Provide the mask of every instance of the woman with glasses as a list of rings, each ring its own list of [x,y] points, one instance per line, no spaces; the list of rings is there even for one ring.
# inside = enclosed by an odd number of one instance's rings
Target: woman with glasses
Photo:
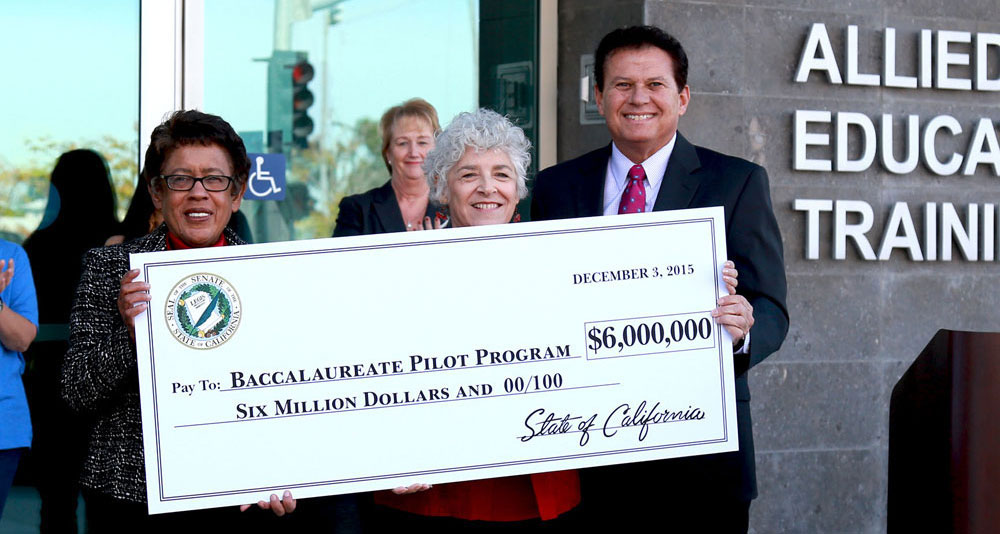
[[[89,532],[120,531],[158,532],[187,527],[231,526],[241,519],[234,508],[150,516],[147,511],[135,343],[135,318],[149,306],[148,284],[135,281],[140,271],[129,269],[129,253],[245,244],[226,224],[241,204],[250,166],[242,140],[223,118],[195,111],[177,111],[153,131],[142,175],[156,208],[162,213],[165,222],[148,235],[121,245],[92,249],[86,254],[82,273],[70,319],[70,345],[62,372],[62,395],[71,408],[94,418],[80,481],[84,492]],[[287,491],[281,500],[273,494],[269,502],[257,503],[280,516],[294,510],[296,503]]]

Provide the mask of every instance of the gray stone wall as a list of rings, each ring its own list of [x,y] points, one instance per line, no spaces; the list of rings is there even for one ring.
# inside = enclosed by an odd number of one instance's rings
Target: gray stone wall
[[[847,25],[859,26],[860,72],[879,73],[882,69],[884,28],[896,27],[899,73],[913,74],[919,29],[1000,33],[1000,7],[995,0],[853,0],[838,2],[813,0],[613,1],[559,1],[559,160],[566,160],[610,141],[603,125],[579,125],[579,55],[592,52],[602,34],[620,25],[646,23],[661,26],[682,41],[690,57],[691,104],[679,127],[692,142],[759,162],[769,170],[774,208],[783,234],[792,326],[782,349],[750,372],[760,495],[751,509],[751,533],[886,532],[889,397],[895,382],[939,328],[1000,332],[998,262],[968,262],[956,251],[954,261],[916,262],[899,250],[887,261],[865,261],[849,243],[846,260],[832,260],[832,216],[820,218],[820,260],[805,259],[805,214],[792,209],[794,199],[864,200],[874,208],[874,228],[868,233],[876,252],[893,203],[909,201],[918,232],[923,233],[923,202],[952,202],[964,218],[966,203],[1000,203],[1000,181],[989,166],[981,165],[973,176],[935,176],[922,162],[911,175],[889,174],[878,162],[862,173],[824,173],[792,170],[794,110],[860,111],[877,122],[883,113],[893,114],[900,126],[907,114],[921,115],[921,128],[931,117],[945,113],[958,119],[964,131],[952,140],[942,136],[937,148],[944,159],[953,149],[963,154],[979,117],[998,119],[1000,94],[984,92],[833,85],[816,72],[803,84],[793,79],[811,24],[825,22],[842,72],[846,71],[845,48]],[[990,66],[991,77],[997,77],[1000,52],[995,51]],[[816,148],[809,155],[832,158],[833,148]],[[901,125],[895,136],[895,153],[902,153]],[[953,75],[968,77],[971,69],[953,66]]]

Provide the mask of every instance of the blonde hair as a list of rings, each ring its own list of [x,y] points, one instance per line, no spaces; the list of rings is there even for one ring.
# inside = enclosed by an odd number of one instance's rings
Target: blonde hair
[[[381,153],[384,163],[391,174],[392,170],[388,160],[387,153],[393,134],[392,130],[398,121],[405,118],[417,118],[425,121],[431,126],[432,135],[436,136],[441,130],[436,110],[432,105],[422,98],[412,98],[399,105],[393,106],[383,114],[379,126],[379,133],[382,139],[382,148]]]

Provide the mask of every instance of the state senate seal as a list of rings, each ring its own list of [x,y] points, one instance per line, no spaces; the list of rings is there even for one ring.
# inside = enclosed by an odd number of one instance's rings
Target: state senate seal
[[[165,307],[165,317],[168,328],[173,336],[184,345],[197,349],[211,349],[219,346],[231,338],[239,326],[241,319],[241,307],[239,298],[235,290],[229,282],[216,275],[205,273],[189,275],[175,285],[168,295]]]

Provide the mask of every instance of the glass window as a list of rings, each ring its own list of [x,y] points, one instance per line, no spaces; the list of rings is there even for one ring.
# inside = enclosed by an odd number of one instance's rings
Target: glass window
[[[124,214],[137,178],[139,93],[139,0],[111,0],[99,2],[81,2],[74,0],[50,0],[45,2],[4,2],[0,32],[0,50],[4,50],[5,83],[0,86],[0,185],[0,237],[19,242],[39,226],[47,202],[49,176],[60,154],[74,148],[90,148],[101,154],[108,163],[118,198],[119,217]]]
[[[381,157],[377,122],[385,110],[412,97],[423,97],[436,107],[443,126],[458,112],[475,109],[479,99],[479,5],[477,0],[333,0],[325,2],[293,0],[207,0],[204,9],[204,69],[203,110],[225,117],[243,137],[250,152],[283,152],[288,158],[288,190],[284,201],[246,201],[241,210],[247,215],[256,242],[331,236],[340,200],[346,195],[362,192],[382,184],[390,178]],[[292,66],[304,60],[313,67],[314,76],[305,86],[315,97],[304,111],[308,118],[293,124],[290,85]]]

